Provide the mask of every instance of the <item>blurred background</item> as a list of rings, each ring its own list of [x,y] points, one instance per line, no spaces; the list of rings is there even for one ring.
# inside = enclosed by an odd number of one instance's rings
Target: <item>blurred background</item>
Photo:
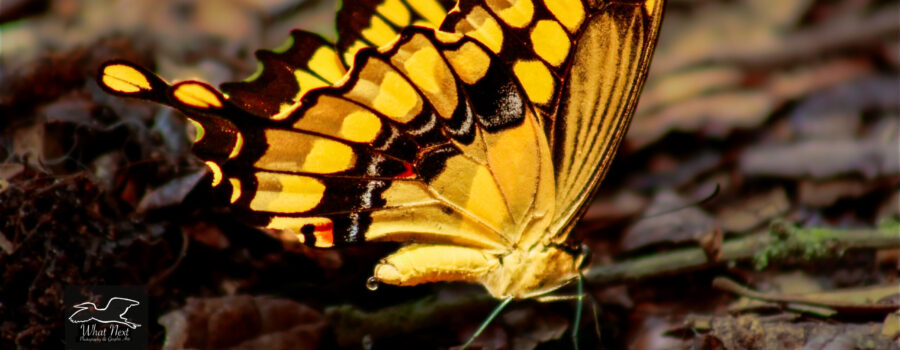
[[[364,288],[374,262],[397,246],[383,245],[334,251],[312,250],[287,243],[232,221],[226,208],[212,204],[204,187],[210,180],[201,162],[191,156],[184,118],[170,109],[105,95],[94,82],[98,64],[119,57],[145,65],[169,81],[200,79],[214,84],[246,78],[257,69],[253,51],[281,46],[292,28],[308,29],[333,40],[336,2],[324,0],[130,0],[4,0],[0,8],[0,349],[62,347],[62,291],[66,285],[142,285],[150,293],[150,347],[235,348],[446,348],[464,343],[494,304],[480,297],[479,287],[440,284],[411,288]],[[767,233],[775,219],[798,226],[851,232],[897,226],[900,191],[900,2],[873,0],[670,0],[649,78],[627,138],[598,195],[572,237],[592,248],[594,265],[607,266],[696,246],[714,256],[725,242]],[[792,349],[838,341],[872,340],[875,348],[896,345],[900,316],[869,315],[860,319],[787,310],[781,305],[756,305],[710,286],[714,276],[728,276],[756,290],[777,294],[844,292],[898,285],[897,244],[886,244],[770,264],[747,258],[632,278],[592,281],[598,322],[587,311],[579,340],[585,348],[741,348],[752,343]],[[573,304],[523,302],[507,311],[476,343],[485,349],[571,348],[566,332],[575,313]],[[736,313],[739,301],[751,313]]]

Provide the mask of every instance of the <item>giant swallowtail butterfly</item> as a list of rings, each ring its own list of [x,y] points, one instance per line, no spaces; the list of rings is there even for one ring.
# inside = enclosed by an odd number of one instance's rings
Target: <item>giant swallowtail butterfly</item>
[[[337,17],[339,39],[333,44],[312,33],[292,31],[292,46],[281,52],[259,51],[262,70],[250,80],[223,84],[221,92],[197,80],[168,84],[144,68],[119,60],[102,65],[97,81],[110,93],[167,104],[185,113],[197,129],[193,151],[211,168],[215,188],[254,224],[291,233],[307,245],[324,248],[385,240],[407,243],[375,266],[374,279],[387,284],[408,285],[439,281],[479,282],[496,298],[529,298],[557,288],[578,276],[578,256],[565,247],[568,234],[607,170],[629,124],[654,50],[665,0],[460,0],[454,4],[441,0],[346,0]]]

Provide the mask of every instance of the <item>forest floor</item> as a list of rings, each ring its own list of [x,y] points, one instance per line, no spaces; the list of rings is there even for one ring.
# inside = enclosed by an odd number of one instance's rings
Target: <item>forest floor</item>
[[[900,2],[867,0],[670,0],[647,86],[627,137],[598,194],[572,236],[593,252],[578,338],[581,348],[692,349],[794,348],[817,349],[900,349],[900,74]],[[149,348],[247,349],[382,348],[449,348],[464,343],[496,304],[477,286],[443,283],[412,287],[365,288],[375,262],[398,246],[383,244],[336,250],[316,250],[283,241],[234,220],[226,207],[210,202],[207,168],[191,154],[184,118],[172,109],[106,95],[94,81],[100,62],[119,57],[145,65],[170,81],[197,78],[215,85],[249,76],[256,68],[253,51],[279,46],[295,26],[334,38],[334,3],[328,1],[248,0],[207,1],[7,0],[0,7],[0,349],[63,348],[66,286],[126,285],[143,287],[149,299]],[[575,302],[514,302],[475,342],[474,349],[571,348]]]

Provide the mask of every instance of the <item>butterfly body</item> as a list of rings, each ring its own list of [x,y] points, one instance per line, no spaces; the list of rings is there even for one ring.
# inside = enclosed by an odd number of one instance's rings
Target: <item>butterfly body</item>
[[[446,14],[437,0],[368,0],[346,5],[338,18],[354,18],[354,23],[339,27],[340,38],[335,46],[308,32],[292,32],[293,46],[281,53],[259,52],[263,70],[252,80],[222,85],[223,94],[203,83],[190,81],[169,85],[143,68],[119,61],[106,63],[98,79],[108,92],[166,103],[184,111],[199,131],[193,148],[213,172],[213,184],[237,212],[256,225],[293,234],[299,242],[321,248],[388,240],[407,244],[376,265],[373,278],[384,283],[407,285],[441,281],[464,281],[482,284],[494,298],[529,298],[558,288],[577,276],[581,258],[564,248],[569,233],[604,175],[630,121],[654,48],[664,1],[496,0],[462,0]]]

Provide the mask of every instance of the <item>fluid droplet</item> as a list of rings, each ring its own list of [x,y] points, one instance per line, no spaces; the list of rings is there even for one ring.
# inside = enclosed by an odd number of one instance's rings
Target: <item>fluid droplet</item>
[[[361,340],[362,346],[364,350],[370,350],[373,348],[374,344],[373,338],[370,334],[366,334]]]
[[[366,282],[366,286],[369,290],[373,291],[377,290],[380,283],[374,276],[371,276]]]

